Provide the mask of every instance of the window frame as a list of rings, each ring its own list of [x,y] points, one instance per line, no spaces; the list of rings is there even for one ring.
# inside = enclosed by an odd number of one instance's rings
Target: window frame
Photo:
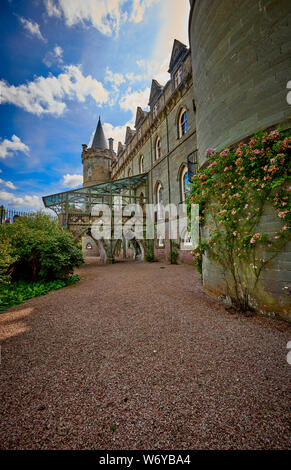
[[[159,206],[163,204],[163,186],[161,182],[159,180],[156,185],[155,195],[157,208],[157,220],[159,220],[163,219],[163,214]]]
[[[160,103],[156,102],[153,107],[153,118],[155,119],[157,117],[159,108],[159,104]]]
[[[182,82],[183,80],[183,68],[181,65],[176,71],[174,74],[174,88],[177,89]]]
[[[139,169],[140,173],[144,173],[144,157],[142,154],[139,159]]]
[[[183,107],[180,111],[179,115],[178,124],[178,137],[181,138],[188,132],[188,114],[186,108]],[[183,116],[185,116],[185,119],[182,121]]]
[[[188,167],[185,163],[181,168],[180,173],[180,179],[179,177],[180,183],[180,191],[181,203],[185,203],[186,199],[186,194],[184,180],[188,172]]]
[[[161,157],[161,140],[159,136],[157,136],[155,144],[155,160],[159,160]]]

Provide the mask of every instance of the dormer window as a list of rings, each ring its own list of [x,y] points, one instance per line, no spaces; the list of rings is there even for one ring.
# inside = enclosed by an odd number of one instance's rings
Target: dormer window
[[[158,103],[156,103],[153,108],[153,118],[155,119],[157,117],[158,113]]]
[[[180,84],[182,81],[182,75],[183,75],[182,71],[182,67],[180,67],[177,71],[174,76],[174,84],[176,89]]]

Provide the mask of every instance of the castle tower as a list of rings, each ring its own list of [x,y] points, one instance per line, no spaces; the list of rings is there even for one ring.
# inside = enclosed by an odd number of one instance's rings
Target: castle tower
[[[84,144],[82,145],[83,149],[82,153],[83,175],[83,185],[84,187],[109,181],[111,177],[111,169],[112,161],[116,160],[116,155],[113,149],[113,139],[109,138],[109,149],[108,147],[102,125],[100,116],[98,122],[91,147],[89,148]]]

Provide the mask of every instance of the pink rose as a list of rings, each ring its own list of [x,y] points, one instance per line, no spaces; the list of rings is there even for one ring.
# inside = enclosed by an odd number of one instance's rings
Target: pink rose
[[[220,152],[220,156],[225,157],[227,156],[230,151],[230,149],[226,148],[228,149],[222,150],[224,151]]]
[[[269,137],[274,138],[272,139],[277,139],[279,138],[279,134],[277,130],[274,130],[269,133]]]

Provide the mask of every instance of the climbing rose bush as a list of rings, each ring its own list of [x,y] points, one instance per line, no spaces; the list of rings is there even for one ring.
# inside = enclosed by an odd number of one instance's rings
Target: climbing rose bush
[[[246,143],[241,143],[235,148],[225,148],[218,152],[214,149],[210,149],[206,152],[209,164],[206,168],[202,170],[192,179],[191,190],[187,204],[200,204],[200,222],[203,226],[207,215],[207,226],[211,227],[208,240],[201,242],[193,254],[197,264],[201,265],[202,256],[205,252],[222,266],[229,294],[234,304],[240,309],[247,309],[250,295],[257,283],[262,271],[267,264],[283,248],[290,236],[291,216],[289,179],[290,175],[291,133],[278,130],[274,130],[270,132],[259,131]],[[273,234],[264,233],[258,228],[266,202],[270,202],[273,206],[278,217],[282,222],[277,232]]]

